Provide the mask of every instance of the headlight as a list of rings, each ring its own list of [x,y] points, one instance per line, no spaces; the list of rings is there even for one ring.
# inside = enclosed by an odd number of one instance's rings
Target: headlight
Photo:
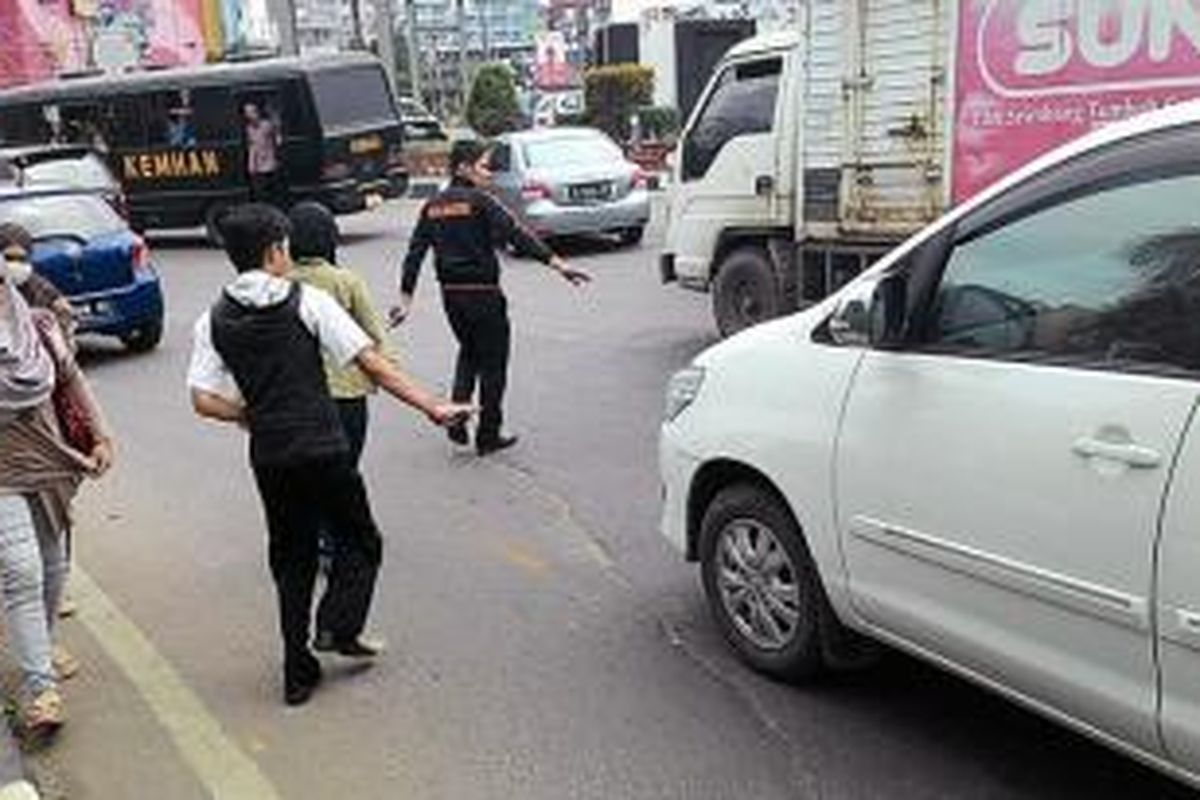
[[[703,367],[691,366],[678,372],[671,378],[666,392],[665,417],[668,422],[673,420],[696,400],[704,380],[705,373]]]

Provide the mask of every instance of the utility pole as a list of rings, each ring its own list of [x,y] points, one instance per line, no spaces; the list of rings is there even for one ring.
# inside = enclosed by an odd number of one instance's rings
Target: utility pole
[[[352,24],[351,39],[349,46],[351,50],[362,50],[366,49],[362,28],[361,11],[359,0],[349,0]]]
[[[412,95],[419,103],[423,101],[421,89],[422,78],[421,71],[422,60],[417,48],[417,31],[416,10],[414,0],[405,0],[406,6],[406,19],[405,17],[408,65]]]
[[[393,8],[393,0],[376,0],[376,19],[377,55],[382,61],[394,95],[396,92],[396,81],[395,30]]]
[[[465,21],[464,0],[455,0],[455,6],[458,50],[458,89],[459,113],[465,114],[468,88],[467,42]]]

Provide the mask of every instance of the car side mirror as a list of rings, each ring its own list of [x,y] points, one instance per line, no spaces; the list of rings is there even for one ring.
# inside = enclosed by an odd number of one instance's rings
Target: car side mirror
[[[839,300],[828,325],[830,337],[837,345],[855,347],[888,347],[899,343],[903,335],[906,312],[907,282],[903,274],[894,273],[852,284]]]

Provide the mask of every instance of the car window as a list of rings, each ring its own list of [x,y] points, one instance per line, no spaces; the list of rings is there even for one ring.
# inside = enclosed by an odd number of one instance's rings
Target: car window
[[[1200,175],[1161,172],[1081,193],[957,244],[951,253],[935,295],[926,336],[927,342],[941,350],[998,356],[1040,357],[1118,369],[1156,367],[1200,371],[1200,214],[1194,199],[1200,195]]]
[[[0,223],[12,222],[21,225],[35,238],[48,238],[56,236],[89,237],[122,230],[126,225],[107,203],[94,197],[74,195],[56,195],[0,202]]]
[[[31,164],[23,170],[22,181],[24,185],[56,185],[93,188],[110,187],[113,182],[106,167],[96,158],[91,156],[82,158],[58,159]]]
[[[505,173],[511,170],[512,166],[511,160],[512,156],[510,145],[501,141],[493,146],[491,152],[490,167],[494,172],[501,173]]]
[[[375,65],[313,72],[310,77],[313,95],[322,125],[325,129],[379,122],[390,123],[397,120],[392,98],[381,69]]]
[[[688,134],[683,153],[683,176],[685,180],[700,178],[706,174],[722,148],[730,141],[740,136],[768,132],[773,129],[779,82],[782,71],[782,58],[771,58],[728,66],[720,75],[700,114]]]
[[[564,166],[586,165],[623,160],[623,153],[615,143],[601,136],[571,136],[548,138],[529,142],[524,145],[523,150],[525,162],[530,168],[545,169]]]

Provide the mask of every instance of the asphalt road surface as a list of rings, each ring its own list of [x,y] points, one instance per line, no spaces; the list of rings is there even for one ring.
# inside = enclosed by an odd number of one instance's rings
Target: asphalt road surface
[[[656,436],[666,378],[714,339],[707,298],[657,283],[655,231],[640,250],[577,242],[566,251],[596,278],[591,288],[576,290],[531,261],[509,261],[505,274],[515,334],[507,415],[520,447],[485,461],[451,447],[441,432],[388,398],[376,398],[365,465],[375,511],[388,543],[371,627],[389,641],[389,653],[366,670],[327,660],[329,679],[307,707],[286,710],[281,701],[274,599],[266,571],[263,525],[240,432],[200,422],[190,412],[183,383],[192,322],[231,274],[222,257],[195,237],[158,237],[152,243],[166,283],[170,316],[165,343],[151,355],[129,356],[104,341],[87,343],[87,368],[121,438],[119,469],[82,495],[77,543],[79,616],[64,626],[64,638],[85,662],[84,674],[67,687],[71,722],[55,749],[34,759],[50,794],[75,798],[397,798],[462,800],[600,798],[1158,798],[1186,796],[1177,785],[982,691],[897,654],[867,671],[800,688],[775,684],[750,672],[732,657],[708,619],[696,571],[677,557],[657,533]],[[404,202],[347,221],[343,261],[365,273],[383,304],[417,206]],[[396,335],[408,368],[431,385],[446,388],[454,351],[428,266],[413,317]]]

